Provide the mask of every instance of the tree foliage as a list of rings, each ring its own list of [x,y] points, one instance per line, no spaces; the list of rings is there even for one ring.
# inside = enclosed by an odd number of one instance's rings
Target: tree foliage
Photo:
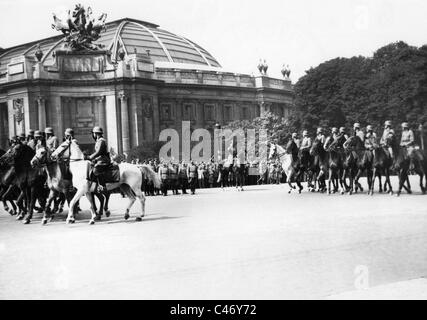
[[[392,120],[396,128],[401,122],[406,121],[410,123],[413,129],[417,129],[419,124],[427,125],[427,45],[419,48],[410,46],[403,42],[396,42],[380,48],[370,57],[337,58],[323,63],[316,68],[312,68],[295,84],[295,102],[290,121],[290,126],[295,130],[301,130],[306,129],[312,132],[318,127],[344,126],[351,127],[354,122],[360,122],[363,126],[370,124],[379,131],[385,120]]]

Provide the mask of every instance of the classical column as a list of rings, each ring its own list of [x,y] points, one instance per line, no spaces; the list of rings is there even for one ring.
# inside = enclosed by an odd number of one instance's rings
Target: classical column
[[[95,97],[95,101],[98,114],[99,121],[99,125],[104,131],[104,136],[107,136],[107,122],[106,109],[104,104],[105,96]]]
[[[119,95],[119,96],[121,103],[121,117],[122,139],[122,144],[123,152],[126,152],[130,150],[130,146],[129,127],[129,116],[128,105],[127,101],[128,97],[123,93]]]
[[[44,130],[46,127],[46,101],[44,97],[40,96],[35,100],[37,101],[38,121],[38,129],[40,130]]]

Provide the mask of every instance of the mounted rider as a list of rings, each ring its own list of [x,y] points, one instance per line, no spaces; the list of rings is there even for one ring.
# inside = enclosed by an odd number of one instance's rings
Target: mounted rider
[[[29,130],[27,137],[27,145],[30,147],[34,150],[36,150],[36,142],[34,138],[34,134],[35,134],[34,130]]]
[[[315,140],[320,141],[324,146],[324,144],[326,140],[326,138],[323,132],[323,128],[319,127],[320,128],[317,128],[316,136]]]
[[[324,145],[324,149],[328,151],[331,145],[338,137],[338,128],[334,127],[331,129],[331,133],[326,139]]]
[[[54,132],[52,128],[51,127],[47,127],[45,130],[46,138],[46,147],[52,152],[53,152],[57,149],[59,145],[59,141],[57,137],[54,134]]]
[[[346,135],[346,131],[345,127],[340,127],[339,130],[337,137],[336,136],[337,146],[339,148],[344,148],[344,144],[348,139],[349,138],[347,134]]]
[[[18,139],[21,144],[25,144],[26,146],[27,142],[25,133],[20,133],[18,137]]]
[[[309,135],[307,130],[304,130],[302,136],[303,134],[303,136],[300,147],[300,151],[309,151],[312,145],[312,140],[310,136]]]
[[[407,153],[411,160],[411,162],[410,169],[413,170],[414,166],[413,160],[414,156],[414,148],[415,140],[413,131],[409,128],[409,124],[407,122],[403,122],[401,126],[402,126],[402,132],[400,144],[401,147],[406,148]]]
[[[106,190],[104,175],[106,171],[107,171],[111,164],[111,159],[108,150],[107,142],[103,136],[103,129],[97,126],[92,129],[92,138],[96,141],[95,146],[95,151],[92,155],[88,156],[85,155],[85,160],[89,160],[92,161],[93,168],[92,171],[92,175],[98,182],[98,191],[102,192],[102,191]]]
[[[393,157],[393,151],[391,146],[388,146],[387,148],[387,140],[390,135],[394,135],[394,131],[392,128],[392,123],[390,120],[386,120],[384,126],[384,130],[380,140],[380,146],[384,147],[390,156],[391,157]]]
[[[366,128],[366,134],[364,144],[366,149],[368,150],[372,150],[378,146],[377,140],[377,136],[373,129],[372,125],[368,125]]]
[[[295,143],[298,149],[300,148],[301,142],[298,136],[298,133],[294,132],[291,137],[292,139]]]
[[[45,140],[42,131],[38,130],[36,130],[34,134],[35,146],[35,150],[37,150],[46,146],[45,144]]]
[[[353,135],[359,137],[360,141],[361,139],[362,144],[364,144],[365,136],[362,130],[361,129],[360,123],[355,122],[353,126]]]

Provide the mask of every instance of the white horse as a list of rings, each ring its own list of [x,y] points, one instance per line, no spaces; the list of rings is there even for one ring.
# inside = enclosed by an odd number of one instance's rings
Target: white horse
[[[278,158],[282,166],[282,168],[286,175],[288,184],[290,188],[289,193],[290,193],[297,188],[292,184],[292,180],[294,177],[299,188],[298,192],[301,193],[303,188],[299,181],[298,172],[295,167],[295,162],[292,153],[287,152],[284,148],[277,144],[273,144],[272,148],[270,150],[269,157],[270,159],[275,156]]]
[[[72,182],[77,191],[70,203],[67,223],[75,223],[74,209],[77,202],[82,196],[86,195],[90,203],[92,216],[89,224],[95,224],[96,213],[92,194],[95,190],[96,183],[89,181],[88,177],[90,170],[91,162],[84,159],[84,155],[77,143],[66,141],[58,147],[52,155],[52,159],[60,157],[69,158],[70,164],[70,171],[72,174]],[[136,219],[136,221],[141,221],[145,214],[145,198],[141,189],[143,178],[143,174],[153,181],[155,187],[160,188],[160,181],[155,172],[149,167],[144,165],[139,167],[128,163],[119,163],[120,175],[120,179],[118,183],[106,183],[107,192],[113,190],[119,187],[123,193],[127,195],[129,199],[129,203],[126,209],[124,217],[127,220],[130,216],[129,212],[136,199],[139,199],[141,204],[141,213]],[[64,156],[68,153],[68,157]]]

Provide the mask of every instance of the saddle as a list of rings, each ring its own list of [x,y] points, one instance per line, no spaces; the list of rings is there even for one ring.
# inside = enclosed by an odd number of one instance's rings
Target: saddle
[[[91,166],[91,168],[89,174],[88,173],[89,178],[88,180],[95,182],[97,181],[96,174],[95,176],[94,172],[96,169],[98,175],[102,175],[104,183],[116,183],[120,181],[120,170],[118,164],[112,163],[111,164],[103,166],[99,165]]]

